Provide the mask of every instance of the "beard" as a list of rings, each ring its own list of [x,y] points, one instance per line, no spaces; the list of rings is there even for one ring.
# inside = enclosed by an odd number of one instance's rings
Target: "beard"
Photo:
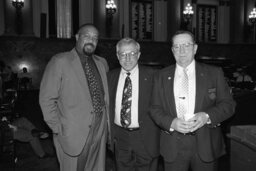
[[[95,46],[91,43],[88,43],[84,45],[83,49],[83,53],[87,56],[92,56],[93,55],[95,50]]]

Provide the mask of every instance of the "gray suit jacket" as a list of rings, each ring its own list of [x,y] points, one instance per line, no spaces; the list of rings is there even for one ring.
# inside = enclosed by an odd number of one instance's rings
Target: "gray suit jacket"
[[[41,82],[39,99],[45,121],[54,133],[58,134],[57,138],[65,153],[74,156],[78,155],[82,150],[85,144],[90,128],[91,121],[93,116],[93,108],[87,81],[79,57],[75,49],[73,50],[55,55],[48,64],[46,68]],[[93,58],[98,69],[102,80],[105,94],[104,98],[106,106],[104,110],[106,115],[107,121],[109,121],[109,108],[108,110],[109,100],[106,72],[108,71],[108,65],[104,58],[94,55]]]

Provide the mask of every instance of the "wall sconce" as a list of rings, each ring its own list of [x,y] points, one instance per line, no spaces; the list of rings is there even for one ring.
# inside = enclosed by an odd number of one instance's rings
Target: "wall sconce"
[[[253,8],[253,9],[250,14],[249,17],[249,22],[254,25],[255,23],[256,25],[256,8]]]
[[[183,15],[186,22],[189,22],[191,20],[194,13],[192,6],[191,7],[190,3],[188,3],[185,8],[185,10],[183,10]]]
[[[106,21],[106,35],[107,37],[111,37],[112,26],[113,14],[116,13],[117,7],[114,1],[115,0],[107,0],[106,7],[106,18],[107,16]]]
[[[251,10],[249,17],[248,15],[249,21],[252,25],[253,27],[253,41],[255,41],[256,39],[256,4],[255,2],[255,6],[252,11]]]
[[[107,14],[108,16],[112,16],[116,11],[117,7],[114,1],[115,0],[107,0],[106,8]]]
[[[24,0],[12,0],[12,5],[18,10],[23,8],[24,6]]]

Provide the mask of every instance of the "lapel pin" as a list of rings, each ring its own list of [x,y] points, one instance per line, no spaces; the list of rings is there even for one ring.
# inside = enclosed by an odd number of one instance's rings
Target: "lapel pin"
[[[144,78],[145,82],[147,79],[148,78]]]
[[[168,77],[168,80],[171,80],[171,77]]]

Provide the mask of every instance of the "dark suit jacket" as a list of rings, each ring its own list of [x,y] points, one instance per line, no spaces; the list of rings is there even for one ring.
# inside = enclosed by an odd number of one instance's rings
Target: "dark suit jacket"
[[[223,72],[220,68],[196,62],[196,96],[195,109],[194,113],[201,112],[205,112],[209,114],[211,120],[211,124],[205,125],[196,131],[196,140],[197,146],[195,147],[201,159],[207,162],[212,161],[225,153],[225,147],[220,127],[219,126],[220,123],[233,115],[235,106],[235,103],[230,93],[230,89],[226,83]],[[174,81],[175,65],[162,69],[155,77],[154,82],[154,88],[152,98],[152,107],[150,111],[152,117],[162,130],[160,134],[160,152],[163,156],[165,160],[170,162],[174,160],[177,154],[177,146],[176,141],[178,133],[176,131],[172,132],[169,131],[173,119],[177,117],[173,88]]]
[[[153,73],[154,71],[150,68],[142,66],[139,66],[139,108],[138,110],[140,130],[139,130],[141,134],[143,142],[142,142],[150,155],[154,157],[159,155],[159,129],[150,117],[149,112],[150,103],[152,90],[153,86]],[[108,83],[109,87],[110,103],[110,118],[111,128],[113,132],[112,135],[112,142],[114,142],[115,136],[116,136],[114,128],[115,106],[115,102],[118,80],[119,80],[119,76],[121,69],[119,68],[108,73]]]

